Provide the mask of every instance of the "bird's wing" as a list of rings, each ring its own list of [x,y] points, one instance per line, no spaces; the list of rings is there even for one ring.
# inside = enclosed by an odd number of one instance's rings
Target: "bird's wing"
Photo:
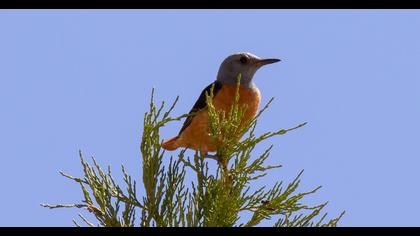
[[[218,81],[214,81],[214,82],[207,86],[202,92],[192,108],[189,113],[190,114],[185,121],[178,135],[180,135],[191,123],[195,115],[190,115],[199,111],[207,106],[206,101],[206,93],[210,95],[210,92],[213,85],[214,85],[213,92],[213,97],[215,97],[217,93],[221,90],[222,86],[222,83]]]

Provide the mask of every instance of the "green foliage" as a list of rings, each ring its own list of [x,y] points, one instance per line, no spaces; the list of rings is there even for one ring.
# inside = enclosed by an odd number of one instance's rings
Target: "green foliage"
[[[255,182],[266,176],[268,170],[282,167],[278,165],[274,166],[264,165],[273,147],[268,147],[262,154],[255,154],[254,148],[261,142],[274,136],[283,135],[307,124],[303,123],[295,127],[256,135],[255,131],[258,119],[271,103],[273,98],[263,107],[254,119],[248,122],[241,122],[247,107],[238,105],[239,93],[237,89],[234,105],[228,113],[217,112],[212,103],[213,93],[207,94],[207,109],[210,122],[209,133],[217,145],[217,153],[212,156],[196,151],[192,156],[186,155],[186,149],[180,151],[175,159],[171,156],[165,166],[165,152],[161,147],[160,129],[169,122],[182,119],[188,115],[171,118],[170,114],[178,100],[178,96],[169,109],[163,112],[166,103],[162,102],[158,108],[154,103],[153,89],[149,109],[144,115],[143,130],[140,148],[143,166],[143,183],[146,194],[139,200],[136,190],[136,183],[122,166],[124,188],[117,184],[111,174],[110,167],[105,172],[92,156],[93,166],[86,162],[80,152],[84,174],[84,178],[77,178],[61,172],[62,175],[80,184],[84,200],[79,204],[62,204],[54,205],[42,204],[42,206],[52,208],[74,207],[86,209],[96,217],[98,226],[132,227],[137,225],[145,227],[154,226],[255,226],[276,216],[277,221],[273,226],[282,227],[305,226],[336,226],[343,214],[329,220],[325,220],[327,213],[320,215],[327,203],[311,206],[304,205],[301,201],[305,196],[315,193],[320,187],[306,192],[297,192],[303,170],[295,179],[286,185],[282,182],[275,182],[272,187],[253,188]],[[218,167],[214,174],[210,174],[208,162],[215,158]],[[186,181],[187,171],[194,174],[194,180],[187,185]],[[82,215],[78,214],[88,226],[95,226]],[[244,217],[246,212],[252,213],[250,217]],[[238,139],[244,134],[242,141]],[[72,221],[78,226],[78,222]]]

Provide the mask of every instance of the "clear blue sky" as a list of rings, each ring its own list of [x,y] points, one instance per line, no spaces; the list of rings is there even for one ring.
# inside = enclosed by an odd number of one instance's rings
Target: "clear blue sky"
[[[122,163],[136,177],[140,176],[139,144],[143,115],[147,108],[151,88],[155,87],[158,100],[172,100],[177,94],[181,96],[173,115],[178,115],[188,111],[203,88],[214,80],[220,63],[228,54],[247,50],[261,57],[278,57],[283,61],[260,69],[254,78],[262,93],[264,104],[271,96],[276,98],[270,109],[262,116],[258,132],[290,127],[307,120],[308,125],[294,132],[268,141],[264,145],[275,144],[269,163],[281,163],[284,167],[271,173],[262,184],[270,185],[279,179],[291,180],[301,169],[305,169],[300,190],[309,190],[319,185],[324,186],[317,194],[307,198],[310,203],[330,202],[327,210],[332,216],[347,210],[340,226],[419,226],[420,196],[420,152],[419,148],[420,120],[420,11],[416,10],[0,10],[0,131],[1,163],[0,168],[2,213],[0,226],[70,226],[80,210],[50,210],[40,207],[39,203],[72,203],[81,200],[80,186],[58,175],[59,169],[78,177],[82,174],[78,156],[79,148],[87,156],[94,155],[103,166],[110,164],[117,176]],[[164,137],[175,135],[182,123],[177,121],[161,130]]]

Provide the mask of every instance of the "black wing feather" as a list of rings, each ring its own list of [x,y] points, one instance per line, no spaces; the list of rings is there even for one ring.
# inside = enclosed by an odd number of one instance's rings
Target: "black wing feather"
[[[198,99],[190,111],[189,114],[195,113],[204,108],[207,106],[206,101],[206,93],[210,94],[212,86],[214,85],[213,93],[213,97],[215,97],[218,92],[220,91],[222,87],[222,83],[218,81],[215,81],[209,85],[203,90]],[[190,115],[192,116],[188,116],[183,125],[178,135],[179,135],[191,124],[192,120],[194,117],[194,115]]]

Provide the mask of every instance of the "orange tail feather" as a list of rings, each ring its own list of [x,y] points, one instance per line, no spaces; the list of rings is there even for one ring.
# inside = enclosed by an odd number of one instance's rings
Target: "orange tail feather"
[[[178,138],[178,136],[174,137],[173,137],[169,139],[164,140],[162,144],[162,148],[163,148],[170,151],[177,149],[179,147],[176,144],[176,142]]]

